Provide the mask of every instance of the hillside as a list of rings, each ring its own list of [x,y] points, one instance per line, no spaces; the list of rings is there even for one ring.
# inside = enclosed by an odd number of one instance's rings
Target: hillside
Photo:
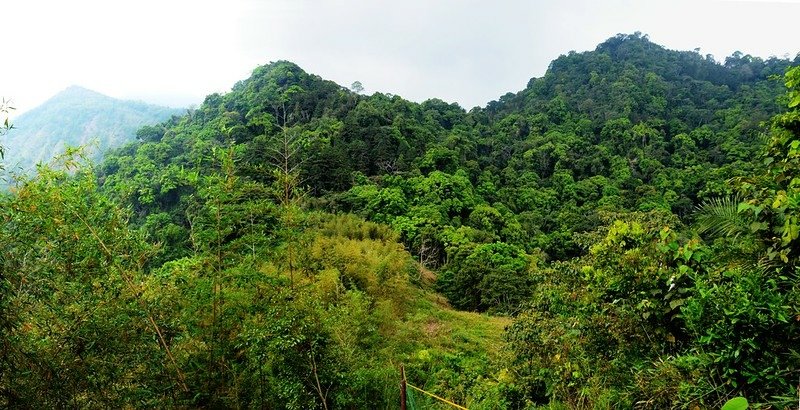
[[[543,78],[531,80],[527,88],[471,112],[436,99],[417,104],[392,95],[361,96],[306,72],[290,62],[277,62],[260,68],[225,95],[212,95],[189,116],[154,133],[142,145],[129,147],[110,157],[103,167],[110,186],[124,180],[124,188],[113,191],[137,193],[127,198],[141,214],[178,207],[183,183],[171,169],[193,167],[204,161],[213,146],[237,145],[239,174],[265,184],[273,183],[274,148],[286,130],[296,151],[290,159],[309,194],[325,200],[333,209],[350,210],[374,221],[393,225],[416,253],[422,247],[434,268],[446,261],[446,243],[502,240],[528,252],[541,249],[549,259],[564,260],[582,253],[571,233],[588,232],[600,225],[600,213],[658,209],[686,218],[703,199],[730,192],[725,179],[749,173],[760,148],[760,124],[780,110],[775,98],[783,91],[780,82],[768,78],[788,67],[789,61],[746,59],[758,75],[739,76],[742,63],[735,59],[722,66],[695,53],[666,50],[637,35],[612,38],[592,52],[566,55],[556,60]]]
[[[6,150],[5,163],[6,170],[29,170],[37,163],[49,160],[64,151],[66,147],[89,146],[89,157],[97,161],[107,149],[118,147],[135,139],[136,131],[144,125],[159,123],[183,111],[138,102],[115,99],[78,86],[71,86],[52,97],[41,105],[18,116],[14,121],[14,132],[9,133],[4,139],[3,144]]]
[[[51,407],[396,408],[400,364],[414,385],[472,408],[719,408],[729,398],[740,395],[767,408],[794,405],[800,336],[800,185],[800,68],[789,68],[800,60],[760,59],[737,53],[721,64],[696,53],[668,50],[638,34],[614,36],[592,51],[559,56],[542,78],[532,78],[524,89],[469,111],[437,99],[416,103],[388,94],[360,95],[284,60],[261,66],[225,94],[210,94],[198,109],[137,131],[138,140],[108,153],[98,168],[44,168],[39,176],[21,181],[12,193],[0,197],[1,312],[0,405],[25,407],[37,401]],[[436,406],[418,394],[416,404]]]

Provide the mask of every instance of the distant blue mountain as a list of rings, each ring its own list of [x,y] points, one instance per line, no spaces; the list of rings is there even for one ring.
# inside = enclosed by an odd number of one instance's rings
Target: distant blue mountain
[[[31,169],[39,162],[46,161],[63,152],[67,146],[89,146],[88,151],[92,159],[99,160],[107,149],[118,147],[135,139],[136,132],[141,126],[162,122],[174,115],[180,114],[182,110],[147,104],[142,102],[120,100],[77,86],[71,86],[35,108],[18,116],[13,122],[14,129],[6,135],[0,143],[5,147],[5,157],[2,164],[7,171],[17,172]]]

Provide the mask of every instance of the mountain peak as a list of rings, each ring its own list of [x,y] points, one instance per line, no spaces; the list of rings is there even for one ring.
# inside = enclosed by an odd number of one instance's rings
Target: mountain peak
[[[120,146],[135,139],[136,130],[142,126],[158,123],[181,111],[139,102],[116,99],[78,85],[73,85],[61,91],[40,105],[16,117],[14,121],[14,132],[8,134],[5,143],[7,153],[6,162],[16,168],[24,170],[31,169],[37,162],[46,161],[58,154],[67,146],[84,146],[95,143],[96,149],[90,153],[98,159],[104,150]]]
[[[94,98],[100,98],[111,99],[113,98],[93,90],[88,89],[84,87],[77,85],[71,85],[53,96],[51,100],[55,99],[66,98],[85,98],[89,97]]]
[[[61,92],[93,92],[93,91],[79,85],[71,85],[64,90]]]

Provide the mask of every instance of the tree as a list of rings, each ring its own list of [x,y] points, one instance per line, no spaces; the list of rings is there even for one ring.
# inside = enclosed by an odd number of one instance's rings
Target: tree
[[[358,94],[361,94],[364,90],[364,88],[361,82],[360,81],[357,81],[353,82],[350,88],[352,91]]]
[[[156,126],[145,125],[136,132],[136,138],[141,141],[148,142],[156,142],[160,141],[164,134],[166,130],[163,125],[154,125]]]
[[[785,78],[789,111],[772,118],[768,144],[762,156],[763,167],[757,175],[735,178],[734,185],[740,200],[720,199],[709,201],[700,208],[698,219],[701,232],[708,232],[715,236],[742,237],[755,244],[748,252],[740,256],[741,262],[767,270],[792,274],[800,264],[800,66],[787,71]]]
[[[143,287],[145,268],[155,249],[145,242],[139,232],[128,227],[128,212],[97,191],[95,175],[84,167],[75,168],[75,161],[66,157],[60,170],[40,166],[38,177],[19,183],[16,195],[0,196],[0,268],[2,292],[0,334],[0,406],[23,407],[42,405],[47,407],[94,406],[102,403],[110,407],[119,407],[131,397],[140,394],[143,386],[165,383],[186,391],[185,375],[173,356],[169,336],[145,299],[150,289]],[[107,386],[128,379],[115,394],[107,394]]]
[[[500,242],[464,247],[455,252],[439,280],[439,287],[454,306],[466,310],[504,312],[514,312],[531,292],[531,278],[528,271],[530,264],[529,257],[518,247]]]

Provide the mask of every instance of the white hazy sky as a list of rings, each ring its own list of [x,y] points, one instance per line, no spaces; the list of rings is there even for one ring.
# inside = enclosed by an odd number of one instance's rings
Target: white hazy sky
[[[461,0],[232,0],[216,1],[194,0],[0,0],[0,96],[14,100],[18,114],[34,107],[69,85],[80,85],[117,98],[136,99],[178,107],[201,103],[206,94],[228,91],[236,81],[246,78],[255,66],[282,59],[294,61],[306,70],[346,86],[359,79],[369,93],[376,91],[397,94],[418,102],[434,96],[470,108],[523,88],[530,78],[543,75],[550,61],[571,50],[585,51],[617,33],[647,33],[651,40],[672,49],[691,50],[699,47],[702,54],[712,54],[720,60],[738,50],[759,57],[794,55],[800,50],[797,34],[800,0],[691,0],[577,0],[573,1]]]

